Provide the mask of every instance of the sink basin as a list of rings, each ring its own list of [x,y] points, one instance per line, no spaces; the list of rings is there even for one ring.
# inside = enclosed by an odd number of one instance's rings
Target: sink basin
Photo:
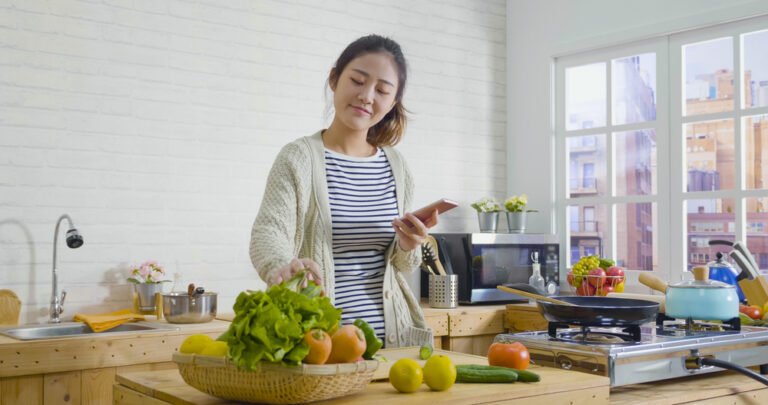
[[[0,329],[0,334],[21,340],[29,340],[46,339],[70,337],[104,335],[109,335],[130,334],[140,332],[154,332],[178,330],[180,328],[170,325],[141,322],[124,323],[114,328],[98,333],[93,332],[89,326],[81,322],[63,322],[58,324],[51,324],[31,325],[7,327]]]

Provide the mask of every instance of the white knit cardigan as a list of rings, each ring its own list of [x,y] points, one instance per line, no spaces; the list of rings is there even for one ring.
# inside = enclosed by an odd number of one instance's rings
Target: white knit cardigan
[[[250,247],[251,261],[262,279],[269,284],[275,271],[294,258],[310,257],[318,263],[322,271],[323,287],[331,302],[335,302],[335,284],[332,248],[332,234],[331,213],[327,186],[324,149],[320,130],[313,135],[301,138],[284,146],[278,155],[270,171],[260,209],[252,228]],[[421,260],[420,250],[416,249],[406,252],[399,248],[397,235],[386,251],[387,262],[383,285],[383,293],[386,347],[421,345],[433,342],[433,330],[427,327],[419,303],[402,275],[416,270]],[[400,153],[389,147],[383,147],[394,177],[399,215],[403,215],[410,207],[413,191],[413,179]]]

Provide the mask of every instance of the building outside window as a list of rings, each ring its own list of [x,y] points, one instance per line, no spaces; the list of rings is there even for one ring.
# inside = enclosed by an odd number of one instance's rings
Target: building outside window
[[[555,73],[556,148],[559,178],[557,197],[559,213],[573,212],[572,207],[583,207],[584,227],[562,229],[566,246],[586,247],[598,241],[605,255],[621,260],[628,270],[688,269],[707,262],[718,251],[731,249],[723,246],[709,246],[710,239],[744,240],[764,271],[768,271],[768,240],[763,227],[768,218],[768,61],[768,16],[751,19],[558,58]],[[661,266],[657,261],[660,256],[669,261]],[[594,221],[594,229],[585,227]],[[594,233],[585,239],[585,231]]]

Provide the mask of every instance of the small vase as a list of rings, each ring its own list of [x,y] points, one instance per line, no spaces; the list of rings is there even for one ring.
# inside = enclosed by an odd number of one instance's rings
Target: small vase
[[[498,212],[478,212],[478,219],[480,231],[481,232],[496,233],[498,226]]]
[[[526,228],[526,212],[506,212],[509,233],[524,233]]]
[[[156,308],[156,293],[162,293],[162,283],[142,283],[140,284],[135,284],[135,290],[138,296],[138,309],[141,311],[154,311]]]

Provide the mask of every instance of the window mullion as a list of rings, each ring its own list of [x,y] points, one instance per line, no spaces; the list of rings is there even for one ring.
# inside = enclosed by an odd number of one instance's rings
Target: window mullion
[[[605,240],[603,246],[604,251],[600,253],[602,257],[616,258],[616,249],[617,231],[615,225],[615,209],[611,199],[615,196],[615,184],[614,167],[615,165],[613,141],[613,124],[614,122],[612,109],[613,101],[612,75],[613,77],[612,60],[609,58],[605,61],[606,65],[606,112],[607,116],[605,137],[606,141],[605,155],[606,195],[603,204],[606,210],[606,227],[607,232],[604,236]]]

